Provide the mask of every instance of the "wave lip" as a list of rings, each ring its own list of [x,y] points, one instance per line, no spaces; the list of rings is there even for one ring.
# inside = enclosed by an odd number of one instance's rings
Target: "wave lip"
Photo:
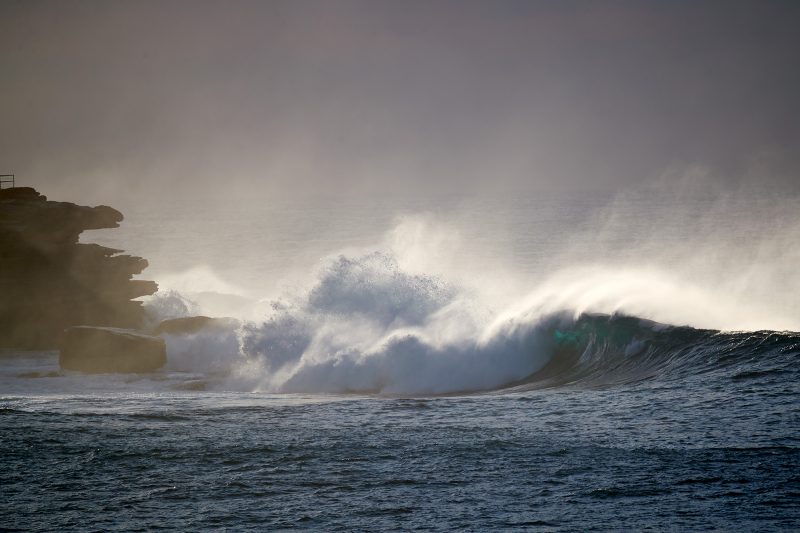
[[[507,388],[514,391],[566,386],[581,387],[603,387],[627,384],[652,379],[679,379],[716,371],[726,371],[733,380],[766,377],[785,373],[787,368],[800,357],[800,334],[791,332],[760,331],[754,332],[728,332],[665,325],[631,316],[617,315],[583,314],[567,328],[556,328],[551,331],[555,345],[552,357],[540,370]]]

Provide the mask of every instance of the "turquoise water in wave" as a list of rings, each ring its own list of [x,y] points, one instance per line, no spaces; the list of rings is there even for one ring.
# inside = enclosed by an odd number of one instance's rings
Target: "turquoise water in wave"
[[[216,224],[205,234],[196,231],[203,210],[127,212],[129,225],[112,232],[98,232],[97,241],[147,256],[155,273],[198,304],[243,309],[241,328],[167,340],[169,363],[156,374],[87,376],[59,371],[56,353],[0,353],[0,529],[29,531],[268,530],[358,531],[363,530],[572,531],[659,530],[788,531],[800,529],[800,344],[798,333],[797,214],[771,199],[770,217],[739,202],[704,200],[679,208],[645,198],[621,205],[542,198],[425,205],[342,204],[245,207],[215,214]],[[436,220],[405,225],[396,218],[406,212],[431,213]]]

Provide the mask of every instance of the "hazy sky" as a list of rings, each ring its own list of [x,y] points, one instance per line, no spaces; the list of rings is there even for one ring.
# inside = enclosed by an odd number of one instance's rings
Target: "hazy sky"
[[[219,193],[219,187],[257,199],[282,194],[335,191],[448,193],[499,189],[525,192],[614,190],[686,165],[707,165],[725,177],[794,185],[800,178],[800,2],[793,1],[468,1],[151,1],[1,1],[0,8],[0,171],[15,171],[21,184],[34,185],[53,198],[128,201],[155,196],[176,199]]]

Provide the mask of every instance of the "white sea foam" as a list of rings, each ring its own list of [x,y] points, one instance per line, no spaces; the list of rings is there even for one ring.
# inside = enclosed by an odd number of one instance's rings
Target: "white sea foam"
[[[779,219],[759,219],[736,202],[707,203],[697,215],[673,206],[658,211],[658,203],[636,204],[641,213],[626,218],[615,205],[600,213],[585,231],[563,231],[565,245],[530,273],[511,267],[502,254],[489,254],[463,237],[458,224],[443,222],[429,215],[404,217],[372,246],[353,247],[325,259],[306,279],[281,298],[260,300],[240,294],[218,294],[218,298],[232,297],[227,308],[244,321],[236,328],[167,339],[171,369],[226,375],[214,383],[221,388],[278,392],[373,392],[387,394],[427,394],[490,389],[525,378],[547,363],[552,354],[551,324],[589,312],[630,314],[662,323],[726,330],[799,330],[796,274],[790,267],[798,252],[791,243],[800,233],[797,217],[777,203],[771,209]],[[184,312],[216,314],[200,302],[187,303],[172,292],[157,296],[147,306],[156,314],[184,307]],[[197,281],[184,286],[188,296],[209,293],[209,288]],[[218,290],[233,286],[212,272],[204,272]],[[665,213],[672,213],[680,223],[664,222]]]

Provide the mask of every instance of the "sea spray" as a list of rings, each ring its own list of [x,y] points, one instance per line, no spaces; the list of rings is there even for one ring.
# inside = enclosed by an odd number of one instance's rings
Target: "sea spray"
[[[394,256],[384,252],[374,252],[356,257],[340,256],[332,259],[303,297],[273,303],[270,314],[260,321],[246,321],[240,327],[180,335],[166,335],[171,369],[227,374],[220,386],[277,392],[359,392],[427,394],[491,389],[528,376],[546,362],[548,352],[538,337],[535,323],[513,324],[494,339],[481,339],[490,314],[476,302],[475,293],[439,278],[403,272]]]
[[[278,298],[235,295],[242,303],[234,314],[243,319],[241,326],[227,333],[218,354],[199,355],[192,363],[193,343],[198,344],[197,353],[206,353],[215,343],[207,338],[172,340],[174,369],[206,369],[221,377],[210,385],[223,389],[287,392],[374,392],[388,394],[426,394],[494,389],[526,379],[554,358],[552,323],[578,321],[586,314],[629,315],[667,325],[730,331],[765,329],[800,330],[791,296],[798,280],[787,267],[797,252],[789,243],[800,225],[778,205],[773,211],[784,214],[781,225],[754,217],[740,201],[698,201],[698,216],[679,210],[681,221],[667,221],[669,210],[649,200],[635,205],[635,216],[623,216],[626,208],[613,204],[584,231],[564,232],[563,249],[553,251],[546,262],[529,271],[511,266],[506,255],[484,253],[480,243],[465,238],[457,225],[426,214],[404,217],[372,246],[351,247],[325,258],[317,268],[309,268],[305,280]],[[196,275],[187,297],[210,293]],[[636,342],[614,348],[622,353],[636,352]],[[214,314],[200,304],[200,312]]]

